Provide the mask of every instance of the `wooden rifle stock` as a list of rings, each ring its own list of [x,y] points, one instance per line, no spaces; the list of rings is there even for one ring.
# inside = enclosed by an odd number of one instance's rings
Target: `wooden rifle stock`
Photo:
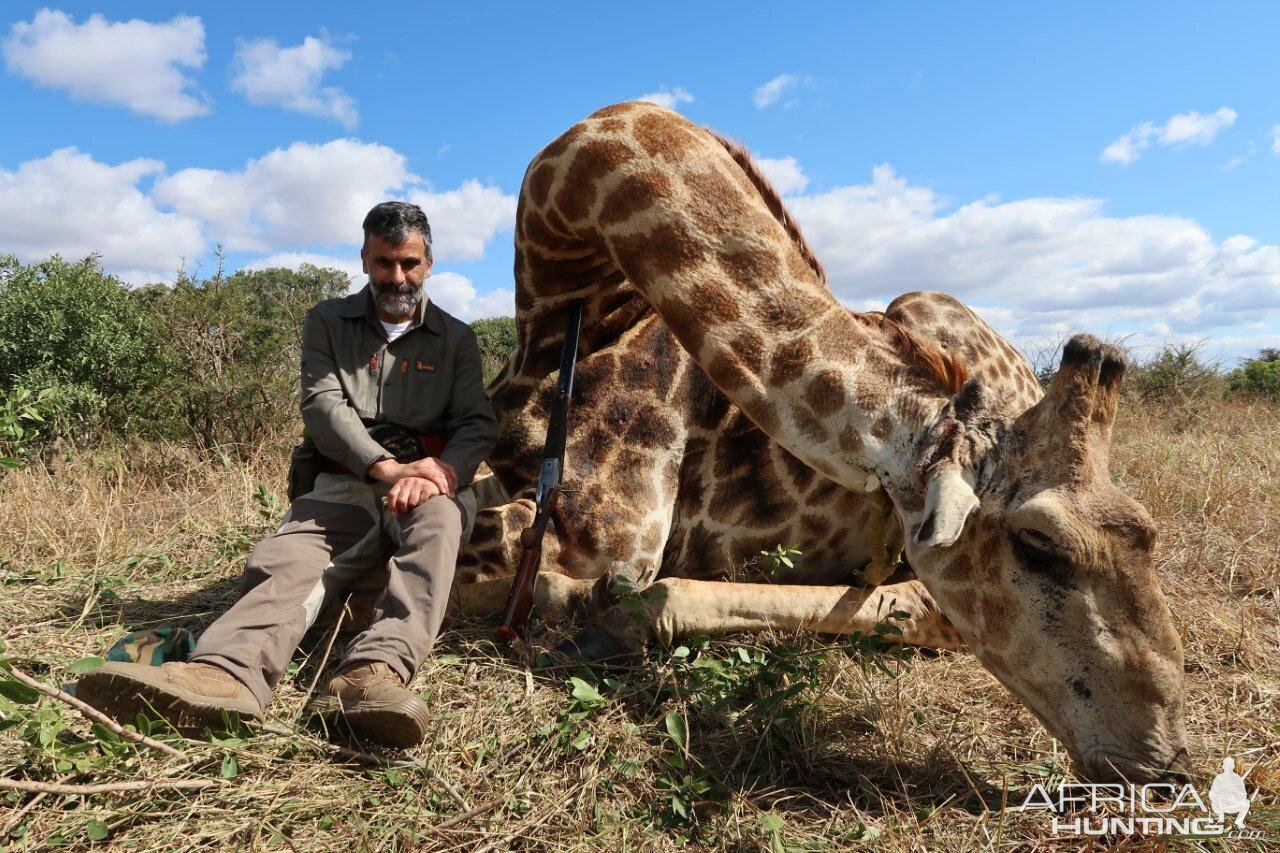
[[[532,524],[521,532],[521,560],[513,581],[502,623],[497,632],[502,639],[511,642],[522,636],[534,602],[538,572],[541,566],[543,539],[560,495],[572,389],[582,314],[582,300],[576,300],[570,307],[562,350],[556,398],[552,407],[536,493],[536,511]]]
[[[549,496],[546,511],[539,510],[533,522],[520,533],[521,559],[513,583],[502,622],[498,630],[498,635],[509,643],[521,636],[533,606],[536,590],[536,583],[542,560],[543,540],[551,513],[559,497],[559,489],[555,488]]]

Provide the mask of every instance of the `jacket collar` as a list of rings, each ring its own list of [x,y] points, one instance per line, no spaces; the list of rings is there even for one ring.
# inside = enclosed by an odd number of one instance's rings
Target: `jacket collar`
[[[374,309],[370,286],[367,282],[362,289],[342,299],[338,311],[341,316],[351,318],[365,317],[377,327],[378,319]],[[410,327],[411,329],[423,324],[430,331],[437,334],[445,334],[445,325],[441,310],[425,294],[419,303]]]

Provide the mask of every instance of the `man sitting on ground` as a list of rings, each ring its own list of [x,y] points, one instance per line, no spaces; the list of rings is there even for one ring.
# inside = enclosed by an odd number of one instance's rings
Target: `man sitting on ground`
[[[373,208],[364,221],[363,265],[368,286],[348,297],[324,301],[309,311],[302,329],[301,408],[309,445],[318,451],[322,470],[309,476],[298,464],[291,473],[291,507],[276,532],[261,542],[247,560],[242,598],[202,634],[189,662],[154,666],[112,662],[81,678],[76,691],[83,700],[128,723],[140,712],[160,714],[184,734],[220,727],[224,710],[259,720],[296,645],[330,598],[389,554],[389,581],[377,605],[376,621],[352,642],[337,674],[307,708],[311,714],[345,719],[356,732],[383,744],[406,748],[424,739],[431,715],[424,701],[406,686],[434,643],[444,615],[460,545],[469,537],[477,505],[469,483],[497,440],[498,423],[484,391],[480,355],[473,331],[424,297],[424,285],[432,266],[430,226],[422,209],[404,202],[386,202]]]

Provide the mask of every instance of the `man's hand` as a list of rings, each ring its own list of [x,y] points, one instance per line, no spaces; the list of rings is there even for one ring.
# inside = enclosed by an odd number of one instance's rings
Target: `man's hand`
[[[452,466],[435,457],[430,457],[403,465],[392,459],[380,460],[371,466],[368,473],[371,478],[380,482],[394,484],[409,477],[425,479],[436,485],[439,494],[444,494],[451,498],[456,497],[457,481],[457,474]]]
[[[393,516],[408,512],[424,503],[430,498],[442,493],[436,484],[430,480],[420,477],[408,476],[398,480],[392,487],[387,497],[386,506]]]
[[[412,476],[421,477],[431,481],[440,487],[440,493],[452,498],[456,496],[457,486],[457,473],[453,466],[435,457],[429,457],[407,464]]]

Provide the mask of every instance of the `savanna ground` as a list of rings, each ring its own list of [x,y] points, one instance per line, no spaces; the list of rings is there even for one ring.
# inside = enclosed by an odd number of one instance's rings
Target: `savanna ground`
[[[0,791],[0,845],[31,849],[111,844],[127,849],[846,850],[1081,848],[1080,839],[1052,840],[1044,813],[1014,811],[1034,783],[1052,783],[1070,772],[1066,756],[1035,720],[968,655],[879,649],[878,638],[734,637],[652,651],[644,666],[614,674],[538,665],[495,647],[491,621],[452,621],[413,685],[435,709],[438,726],[427,743],[409,753],[360,758],[334,752],[296,719],[330,637],[309,637],[269,711],[269,731],[247,729],[208,744],[152,732],[182,752],[172,757],[110,737],[57,700],[31,697],[9,680],[0,697],[0,779],[85,784],[153,780],[152,789],[87,796]],[[282,512],[287,434],[238,455],[219,457],[156,441],[113,449],[58,451],[0,476],[0,589],[5,660],[48,684],[72,683],[76,661],[102,654],[127,631],[168,624],[202,628],[235,599],[242,559]],[[1158,570],[1185,642],[1192,764],[1205,784],[1224,755],[1235,755],[1256,798],[1248,822],[1270,841],[1177,841],[1174,845],[1266,849],[1280,834],[1280,404],[1203,399],[1180,405],[1127,401],[1118,424],[1113,466],[1117,481],[1149,508],[1159,527]],[[565,628],[544,626],[535,645],[553,645]],[[204,780],[204,789],[167,789],[172,780]],[[1120,846],[1153,844],[1139,839],[1111,839]]]

